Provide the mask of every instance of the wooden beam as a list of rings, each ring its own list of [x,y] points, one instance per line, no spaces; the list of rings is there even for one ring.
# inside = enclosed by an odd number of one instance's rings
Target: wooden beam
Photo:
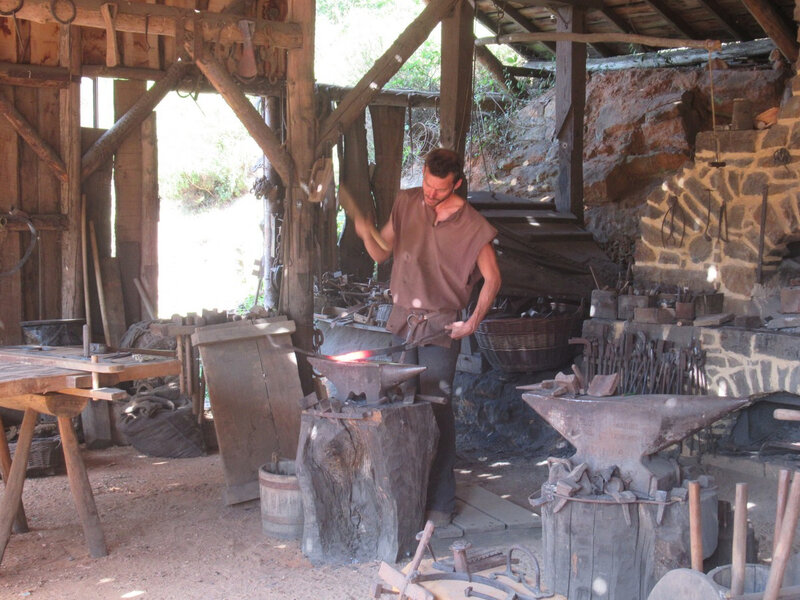
[[[471,5],[464,0],[456,4],[452,14],[442,20],[441,35],[441,71],[440,142],[441,146],[452,150],[463,157],[466,146],[466,139],[470,124],[473,84],[472,78],[473,72],[472,63],[474,48],[474,33],[473,29],[474,11]]]
[[[481,46],[475,46],[475,54],[476,58],[492,76],[503,91],[503,92],[512,97],[518,95],[517,82],[515,77],[488,48]]]
[[[558,141],[558,174],[555,200],[557,211],[574,214],[579,224],[583,223],[584,206],[583,201],[583,140],[586,75],[586,55],[585,46],[567,39],[557,42],[556,71],[556,127],[555,134]],[[556,9],[560,15],[557,20],[559,32],[573,34],[582,34],[585,28],[585,12],[579,8],[563,7]]]
[[[400,35],[385,53],[377,60],[373,66],[324,122],[321,126],[317,144],[317,155],[321,154],[325,148],[335,143],[341,132],[362,112],[378,92],[425,40],[433,29],[453,8],[457,0],[432,0],[421,13]]]
[[[611,8],[604,6],[597,10],[602,16],[613,24],[617,28],[619,32],[629,34],[634,33],[629,23],[614,12]],[[644,52],[644,47],[635,43],[634,48],[636,52]]]
[[[194,56],[195,63],[200,70],[228,104],[268,158],[271,164],[286,185],[292,181],[294,170],[293,159],[283,147],[276,134],[266,125],[265,121],[245,95],[238,87],[233,77],[225,67],[215,58],[209,54],[200,57]]]
[[[475,11],[475,19],[490,31],[497,35],[501,34],[497,24],[487,17],[484,13]],[[522,44],[509,44],[510,48],[515,51],[518,55],[527,60],[531,60],[537,56],[535,52],[533,52],[526,46]],[[546,43],[541,43],[540,45],[550,54],[554,56],[555,54],[555,44],[551,44],[552,48],[548,47]]]
[[[476,39],[476,45],[505,44],[512,42],[533,42],[542,40],[571,42],[585,44],[595,41],[618,43],[637,43],[654,47],[669,48],[701,48],[707,50],[718,50],[722,47],[720,40],[700,40],[665,38],[632,34],[610,33],[577,33],[558,31],[554,32],[508,34],[503,36],[480,38]]]
[[[313,281],[317,262],[314,234],[315,213],[320,208],[303,201],[307,192],[300,187],[300,182],[309,182],[312,166],[317,156],[324,156],[325,152],[315,152],[315,141],[317,134],[314,88],[314,49],[316,0],[293,0],[289,5],[288,18],[302,24],[302,48],[287,52],[286,79],[287,144],[294,166],[294,176],[286,180],[287,195],[285,202],[283,257],[284,267],[280,303],[281,312],[294,321],[297,330],[293,336],[294,345],[306,351],[313,351],[314,307]],[[313,388],[311,368],[304,355],[298,353],[298,370],[303,393],[310,393]]]
[[[81,180],[80,176],[82,147],[80,120],[80,93],[82,36],[80,27],[62,25],[59,29],[59,67],[67,72],[68,86],[59,91],[60,149],[68,176],[68,182],[61,184],[59,209],[64,219],[64,230],[60,237],[61,261],[61,270],[64,275],[61,279],[61,316],[65,318],[77,318],[85,315],[85,304],[83,300],[83,273],[81,255]]]
[[[186,32],[193,34],[197,25],[201,28],[204,41],[225,45],[244,42],[244,38],[237,22],[248,17],[241,14],[198,11],[171,6],[124,0],[116,0],[115,31],[133,33],[175,37],[179,27],[184,27]],[[299,25],[295,23],[263,20],[255,20],[255,30],[252,37],[253,44],[286,49],[298,48],[301,42]],[[72,25],[106,30],[106,24],[101,13],[101,7],[106,0],[72,0],[75,10],[75,18]],[[26,0],[16,15],[16,19],[42,23],[57,23],[52,14],[49,0]]]
[[[68,87],[71,82],[80,82],[80,77],[70,75],[68,69],[43,65],[34,65],[0,62],[0,84],[5,85],[28,87],[44,87],[64,89]]]
[[[719,5],[718,0],[696,0],[700,5],[718,21],[734,40],[740,41],[749,38],[748,33],[731,17],[726,9]]]
[[[743,4],[753,16],[767,35],[775,44],[787,60],[793,65],[798,61],[798,48],[793,31],[787,24],[771,3],[765,0],[742,0]]]
[[[524,7],[543,7],[550,8],[554,6],[572,6],[577,8],[581,8],[585,10],[600,10],[603,6],[603,0],[517,0],[517,3]]]
[[[540,32],[541,30],[519,12],[511,7],[511,12],[507,12],[505,9],[509,8],[506,3],[501,10],[498,7],[498,12],[502,12],[507,15],[522,28],[529,32]],[[499,20],[495,23],[481,13],[476,13],[479,19],[486,27],[500,35],[500,28],[501,24]],[[554,42],[541,41],[540,44],[555,56],[556,47]],[[487,20],[490,25],[487,25]]]
[[[37,132],[27,120],[4,95],[0,95],[0,115],[5,116],[8,121],[20,137],[24,139],[42,161],[49,166],[57,178],[62,182],[66,182],[68,178],[64,163],[58,155],[52,148]]]
[[[642,0],[644,4],[649,6],[653,10],[665,21],[684,37],[691,38],[697,37],[695,31],[678,15],[671,9],[664,4],[662,0]]]
[[[687,66],[706,63],[708,59],[708,51],[704,49],[674,49],[661,51],[634,54],[603,59],[587,59],[587,72],[593,72],[640,68],[659,68],[664,67]],[[775,48],[775,43],[768,39],[723,44],[720,50],[714,52],[713,57],[726,61],[740,61],[769,55]],[[529,61],[524,67],[544,72],[555,73],[555,65],[548,61]]]
[[[168,92],[173,90],[183,76],[186,65],[183,61],[178,61],[169,67],[163,78],[158,81],[145,93],[134,104],[116,123],[101,136],[83,156],[81,168],[81,180],[84,180],[104,162],[110,158],[132,129],[141,125],[142,123]]]
[[[520,10],[515,8],[506,2],[500,4],[498,0],[493,0],[496,7],[526,31],[532,33],[544,31],[533,22],[522,14]],[[589,44],[602,56],[609,56],[613,53],[601,45]],[[547,6],[555,16],[557,14],[552,6]]]

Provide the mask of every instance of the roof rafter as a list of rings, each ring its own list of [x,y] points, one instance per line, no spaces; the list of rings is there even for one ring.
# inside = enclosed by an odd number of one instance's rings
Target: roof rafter
[[[775,44],[790,63],[794,64],[798,58],[798,49],[793,30],[786,22],[780,13],[769,3],[762,0],[741,0],[745,6],[768,36]]]
[[[660,0],[643,0],[643,2],[649,6],[661,16],[661,18],[678,31],[683,37],[694,39],[698,38],[696,33],[682,18],[669,8]]]
[[[475,13],[475,18],[495,35],[501,35],[498,24],[493,21],[484,13],[476,10]],[[527,60],[530,60],[534,56],[528,48],[522,44],[508,44],[514,51]],[[555,55],[555,43],[543,43],[540,44],[549,52],[553,55]]]
[[[745,31],[732,19],[725,13],[722,7],[718,4],[717,0],[697,0],[700,5],[715,18],[734,39],[739,41],[746,39],[747,35]]]

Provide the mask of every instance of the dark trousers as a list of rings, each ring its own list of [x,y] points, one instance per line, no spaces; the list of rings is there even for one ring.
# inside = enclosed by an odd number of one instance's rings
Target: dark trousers
[[[419,377],[418,393],[423,394],[447,397],[447,404],[431,404],[439,432],[439,439],[429,478],[426,508],[451,514],[455,508],[455,481],[454,468],[456,456],[456,442],[455,421],[452,403],[452,387],[460,345],[459,341],[453,341],[450,347],[428,346],[407,351],[404,362],[408,364],[416,364],[428,367]]]

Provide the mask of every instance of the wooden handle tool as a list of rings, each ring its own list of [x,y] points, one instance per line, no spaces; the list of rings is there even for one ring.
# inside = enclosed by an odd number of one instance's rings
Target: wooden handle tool
[[[340,183],[339,190],[339,201],[346,214],[352,219],[364,219],[362,214],[346,187]],[[373,223],[370,220],[369,225],[371,234],[377,244],[385,251],[390,251],[391,247],[383,238]]]

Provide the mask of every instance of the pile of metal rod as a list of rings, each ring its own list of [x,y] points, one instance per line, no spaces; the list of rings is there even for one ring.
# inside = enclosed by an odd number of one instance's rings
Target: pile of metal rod
[[[384,326],[392,302],[388,284],[370,279],[361,282],[349,275],[338,272],[333,273],[327,272],[322,275],[315,288],[316,303],[322,316],[328,317],[333,316],[331,322],[334,326],[343,325],[354,322],[363,324]]]
[[[705,366],[706,353],[696,340],[687,348],[665,340],[648,340],[644,332],[626,333],[616,339],[609,332],[609,328],[604,328],[603,334],[596,338],[571,338],[570,343],[583,344],[583,370],[588,382],[596,375],[619,374],[618,394],[679,394],[702,395],[707,393]]]

